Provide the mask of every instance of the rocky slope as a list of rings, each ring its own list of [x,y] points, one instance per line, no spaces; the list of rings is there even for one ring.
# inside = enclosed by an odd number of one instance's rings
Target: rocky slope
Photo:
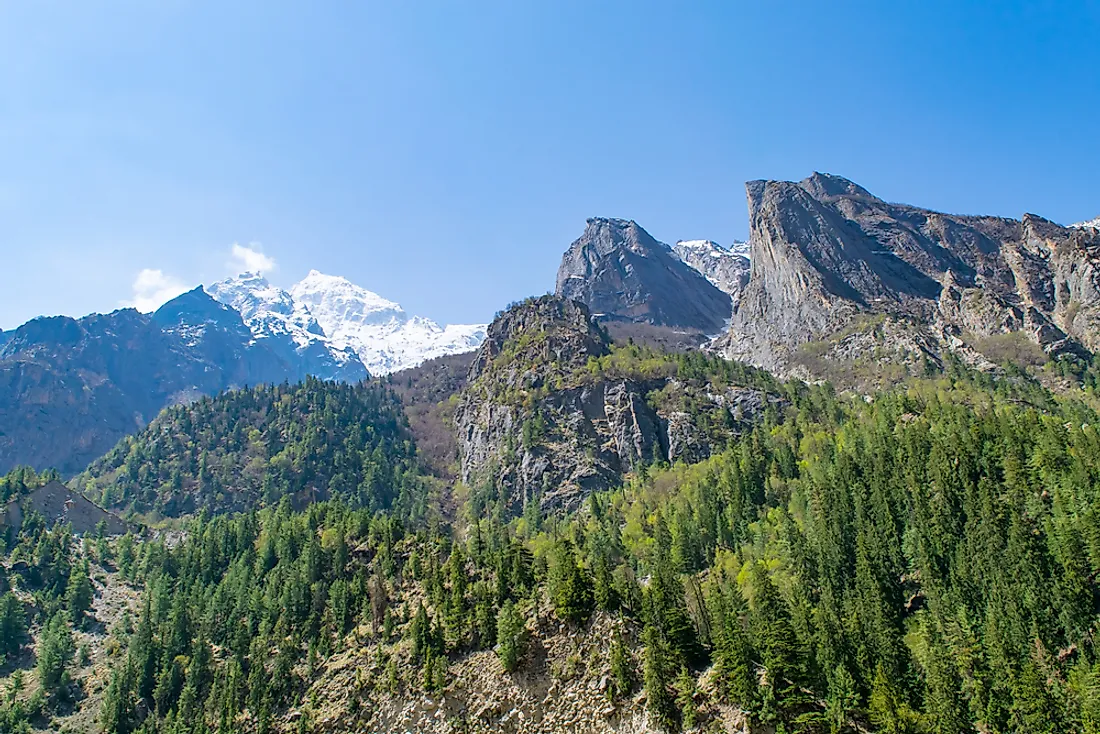
[[[335,345],[306,307],[295,299],[286,291],[271,284],[261,274],[245,273],[235,277],[220,281],[207,288],[211,296],[238,311],[254,337],[295,368],[296,373],[292,379],[298,381],[309,375],[323,379],[351,382],[367,379],[369,374],[356,353],[349,347]]]
[[[308,692],[316,707],[311,718],[317,732],[343,732],[353,726],[362,731],[389,732],[437,732],[449,734],[478,731],[536,734],[587,732],[634,734],[661,731],[645,710],[645,695],[640,691],[616,698],[611,695],[612,676],[607,645],[617,629],[630,647],[630,666],[640,670],[643,653],[638,625],[600,612],[580,630],[558,622],[545,604],[534,613],[526,628],[537,643],[520,669],[512,674],[504,670],[497,656],[490,649],[461,655],[447,665],[448,685],[439,692],[424,693],[399,684],[398,690],[385,691],[386,670],[377,661],[395,653],[393,646],[373,644],[344,652],[329,659]],[[743,717],[736,707],[707,702],[699,716],[717,731],[741,731]],[[702,676],[700,688],[709,694],[715,688],[709,671]],[[279,723],[282,731],[295,731],[293,716]]]
[[[781,407],[781,399],[759,388],[772,383],[729,363],[709,362],[699,354],[693,357],[704,365],[689,376],[689,358],[631,348],[613,349],[608,336],[583,304],[552,295],[528,300],[508,310],[490,325],[487,338],[472,362],[466,387],[456,411],[455,422],[463,481],[472,486],[485,482],[500,488],[515,507],[536,499],[544,506],[573,508],[591,492],[618,485],[625,474],[658,461],[696,461],[708,455],[711,448],[762,419],[769,407]]]
[[[345,278],[326,275],[313,270],[304,279],[291,288],[290,294],[295,302],[304,306],[317,322],[334,348],[354,351],[372,374],[384,374],[416,366],[426,360],[446,355],[470,351],[477,348],[485,334],[485,324],[441,326],[428,318],[408,315],[398,304],[353,284]]]
[[[247,384],[282,381],[288,377],[288,365],[262,344],[256,342],[238,314],[197,289],[173,299],[151,315],[128,309],[76,319],[65,317],[37,318],[17,329],[0,349],[0,473],[22,463],[38,468],[56,467],[66,474],[76,472],[114,445],[123,436],[144,427],[164,406]]]
[[[730,316],[732,308],[729,296],[679,259],[668,246],[657,241],[635,222],[618,219],[590,218],[580,238],[573,242],[564,255],[557,274],[556,295],[582,302],[600,319],[641,322],[715,334],[722,330]]]
[[[750,269],[750,260],[744,255],[722,247],[711,240],[681,240],[673,247],[673,251],[680,260],[699,272],[718,288],[730,296],[732,306],[735,310],[739,304],[741,292],[748,283]],[[734,243],[742,246],[746,243]]]
[[[893,376],[884,363],[912,373],[952,351],[973,365],[990,365],[992,356],[1008,343],[1018,353],[1037,347],[1048,355],[1085,354],[1100,347],[1100,232],[1089,228],[1065,228],[1030,213],[1018,220],[995,217],[950,215],[906,205],[885,202],[854,183],[837,176],[815,174],[802,182],[756,181],[747,183],[752,272],[728,331],[714,346],[722,355],[786,373],[836,376],[830,366],[858,363],[879,374]]]

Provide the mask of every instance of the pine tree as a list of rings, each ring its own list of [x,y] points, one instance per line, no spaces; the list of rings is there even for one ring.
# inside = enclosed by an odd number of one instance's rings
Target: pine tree
[[[83,622],[84,616],[91,608],[94,597],[94,592],[90,577],[89,560],[85,558],[80,566],[72,570],[66,590],[66,600],[73,624],[78,625]]]
[[[848,728],[850,718],[859,706],[859,697],[855,681],[844,665],[838,665],[829,677],[828,688],[828,695],[826,701],[826,718],[828,723],[830,734],[839,734]]]
[[[524,621],[512,601],[505,601],[501,607],[497,620],[497,654],[500,659],[505,670],[511,672],[515,670],[526,651],[527,637],[527,632]]]
[[[100,717],[104,733],[109,734],[129,734],[133,729],[133,723],[136,707],[136,702],[133,695],[134,677],[134,670],[131,663],[128,661],[113,671],[102,706]],[[188,713],[181,711],[181,715]]]
[[[768,693],[780,711],[797,702],[797,686],[801,682],[803,669],[802,657],[788,607],[762,564],[754,564],[750,575],[753,592],[750,618],[755,640],[766,672]]]
[[[698,709],[695,699],[697,688],[697,682],[695,677],[686,666],[682,666],[675,685],[676,691],[676,699],[680,714],[682,727],[688,729],[693,728],[697,722]]]
[[[667,644],[653,625],[647,625],[643,631],[643,643],[645,647],[643,679],[646,693],[646,708],[658,728],[669,730],[676,725],[676,701],[669,687],[673,678],[672,655]]]
[[[624,643],[620,629],[616,627],[611,643],[609,654],[609,662],[611,673],[611,684],[608,689],[608,694],[612,699],[628,695],[633,689],[635,682],[635,669],[633,660]]]
[[[550,581],[550,593],[556,614],[562,619],[576,625],[583,624],[593,612],[594,600],[591,580],[578,564],[571,543],[561,543],[559,547],[556,561]]]
[[[709,604],[714,623],[714,657],[715,680],[720,695],[747,712],[753,710],[757,702],[757,682],[753,667],[749,640],[741,621],[740,614],[745,605],[738,589],[734,586],[728,594],[724,593],[718,584],[713,584],[708,595]]]
[[[66,614],[59,611],[46,624],[40,637],[37,654],[38,660],[37,668],[39,683],[46,692],[55,692],[67,679],[66,667],[73,657],[75,646]]]
[[[22,604],[12,592],[5,592],[0,595],[0,657],[14,657],[18,655],[26,635],[27,628]]]
[[[645,609],[650,623],[656,627],[675,653],[690,662],[700,661],[705,656],[687,612],[683,586],[673,565],[671,557],[671,536],[662,516],[658,514],[655,527],[656,545],[656,555],[651,581],[645,592]]]

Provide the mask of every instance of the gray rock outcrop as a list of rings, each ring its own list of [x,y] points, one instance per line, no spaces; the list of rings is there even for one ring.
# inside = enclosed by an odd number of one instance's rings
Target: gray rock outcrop
[[[1068,229],[1030,213],[1019,220],[996,217],[950,215],[906,205],[888,203],[842,177],[816,173],[802,182],[756,181],[747,184],[751,237],[751,274],[727,333],[713,345],[723,355],[783,373],[815,372],[821,361],[859,359],[915,366],[952,351],[974,364],[990,363],[983,353],[985,341],[1015,334],[1052,356],[1100,349],[1100,231],[1085,227]]]
[[[580,239],[573,242],[564,255],[557,274],[556,295],[582,302],[600,319],[640,322],[700,331],[707,334],[717,334],[724,328],[732,312],[731,298],[697,271],[680,260],[668,246],[657,241],[635,222],[620,219],[590,218]]]

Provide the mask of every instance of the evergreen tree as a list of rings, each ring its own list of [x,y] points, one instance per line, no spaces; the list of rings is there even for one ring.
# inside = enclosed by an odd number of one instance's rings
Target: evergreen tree
[[[659,729],[671,730],[676,724],[676,700],[670,688],[674,675],[673,670],[672,653],[656,628],[650,624],[644,628],[642,640],[645,647],[643,676],[646,695],[646,708],[652,720]]]
[[[682,666],[675,685],[676,691],[676,699],[680,714],[682,727],[690,729],[696,725],[698,713],[698,709],[695,699],[697,688],[697,681],[686,666]]]
[[[550,594],[556,614],[564,620],[576,625],[584,623],[593,611],[594,599],[591,580],[578,564],[571,543],[560,543],[556,560],[550,580]]]
[[[74,569],[70,575],[66,591],[66,600],[73,623],[78,624],[82,623],[85,615],[91,608],[94,597],[94,592],[90,576],[89,561],[85,558],[82,564]]]
[[[0,595],[0,658],[7,657],[13,658],[17,656],[25,639],[27,631],[23,605],[13,593],[5,592]]]
[[[497,654],[505,670],[510,672],[514,671],[525,653],[527,641],[527,632],[524,621],[512,601],[505,601],[500,610],[497,621]]]
[[[66,615],[62,612],[57,612],[44,627],[40,636],[37,653],[38,660],[37,667],[39,683],[45,691],[53,693],[69,680],[66,668],[75,653],[75,645]]]
[[[628,695],[633,689],[635,682],[635,668],[634,663],[623,641],[620,629],[616,626],[609,651],[609,661],[611,673],[611,679],[608,693],[611,698],[616,698]]]

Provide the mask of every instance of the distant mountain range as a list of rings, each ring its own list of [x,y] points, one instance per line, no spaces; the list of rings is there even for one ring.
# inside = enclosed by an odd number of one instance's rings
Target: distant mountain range
[[[658,241],[633,220],[595,217],[564,253],[556,278],[557,297],[582,302],[616,339],[646,339],[665,348],[700,348],[787,376],[833,380],[840,388],[887,383],[908,375],[943,368],[949,356],[984,370],[1006,361],[1039,363],[1066,356],[1088,359],[1100,348],[1100,219],[1064,227],[1029,213],[1019,220],[987,216],[956,216],[884,201],[846,178],[817,172],[801,182],[757,181],[747,183],[750,239],[725,248],[709,240],[682,240],[671,246]],[[184,294],[150,315],[129,309],[81,318],[40,318],[0,335],[0,473],[20,463],[77,472],[123,437],[147,425],[164,406],[246,385],[317,378],[350,382],[409,368],[432,358],[472,351],[485,342],[487,325],[439,325],[343,278],[313,271],[286,291],[256,273],[246,273]]]
[[[298,382],[310,375],[349,383],[413,366],[429,358],[475,350],[484,338],[485,325],[440,326],[426,318],[407,315],[400,306],[341,278],[312,272],[288,293],[257,274],[245,274],[185,293],[148,315],[129,308],[77,319],[66,317],[39,317],[12,331],[0,332],[0,473],[22,464],[74,474],[112,447],[120,438],[146,426],[164,407],[230,389],[265,383]]]

